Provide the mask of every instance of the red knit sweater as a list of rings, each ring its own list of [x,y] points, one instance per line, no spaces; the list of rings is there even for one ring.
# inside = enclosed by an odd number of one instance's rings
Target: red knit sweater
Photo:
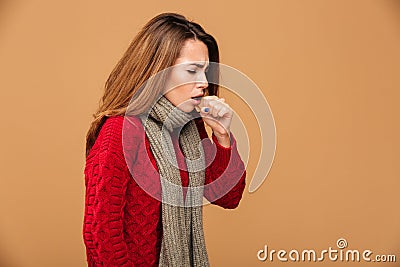
[[[89,266],[158,266],[162,235],[161,202],[150,195],[160,196],[161,187],[155,158],[151,152],[149,142],[146,136],[140,119],[134,116],[130,118],[131,124],[121,116],[115,116],[107,119],[102,127],[94,145],[87,158],[84,172],[86,189],[83,235]],[[243,163],[237,151],[235,138],[231,137],[231,148],[221,147],[213,135],[214,144],[210,141],[205,130],[203,121],[199,118],[196,123],[201,137],[208,166],[206,170],[206,184],[218,180],[209,187],[205,188],[204,194],[212,203],[228,209],[232,209],[238,206],[245,186],[245,178],[246,174]],[[180,149],[177,135],[171,134],[172,140],[176,151],[176,155],[179,166],[185,166],[185,161]],[[180,170],[183,187],[188,185],[189,177],[186,171]],[[222,192],[229,192],[219,198]],[[218,179],[222,175],[225,179]]]

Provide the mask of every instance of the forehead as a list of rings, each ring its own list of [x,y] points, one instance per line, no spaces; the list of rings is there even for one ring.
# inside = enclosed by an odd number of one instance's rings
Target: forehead
[[[180,54],[176,61],[176,64],[187,62],[208,62],[209,58],[208,57],[208,49],[206,45],[201,41],[197,40],[190,39],[186,40],[180,52]]]

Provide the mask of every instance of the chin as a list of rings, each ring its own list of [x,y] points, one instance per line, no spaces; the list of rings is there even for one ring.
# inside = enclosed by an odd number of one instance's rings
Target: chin
[[[194,107],[184,107],[186,108],[182,108],[181,110],[187,113],[189,113],[193,111],[194,109]]]
[[[183,104],[183,105],[178,106],[179,109],[184,112],[189,113],[193,111],[194,110],[194,106],[192,105],[187,105]]]

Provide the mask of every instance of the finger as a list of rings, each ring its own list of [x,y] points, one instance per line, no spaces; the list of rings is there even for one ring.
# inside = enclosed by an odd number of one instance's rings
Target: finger
[[[206,100],[215,100],[219,99],[217,96],[213,95],[212,96],[208,96],[202,97]]]
[[[202,97],[201,101],[199,106],[202,107],[208,106],[210,101],[218,99],[218,97],[214,96],[204,96],[206,97]]]
[[[202,107],[200,110],[200,114],[203,115],[208,115],[210,111],[210,108],[208,107]]]
[[[223,101],[222,101],[218,99],[219,100],[210,100],[212,101],[208,102],[208,106],[212,107],[215,106],[225,106],[229,108],[229,105]]]
[[[222,108],[221,109],[218,113],[219,118],[220,117],[222,117],[227,114],[228,114],[230,110],[226,107],[225,106]]]
[[[219,116],[218,114],[224,106],[221,104],[214,104],[214,106],[212,108],[211,113],[214,117],[218,117]]]

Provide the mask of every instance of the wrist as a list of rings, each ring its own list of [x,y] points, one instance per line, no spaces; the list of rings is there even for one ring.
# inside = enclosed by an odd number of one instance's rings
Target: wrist
[[[223,133],[223,134],[215,132],[213,132],[213,133],[217,140],[220,145],[226,148],[229,148],[231,144],[230,135],[227,133]]]

